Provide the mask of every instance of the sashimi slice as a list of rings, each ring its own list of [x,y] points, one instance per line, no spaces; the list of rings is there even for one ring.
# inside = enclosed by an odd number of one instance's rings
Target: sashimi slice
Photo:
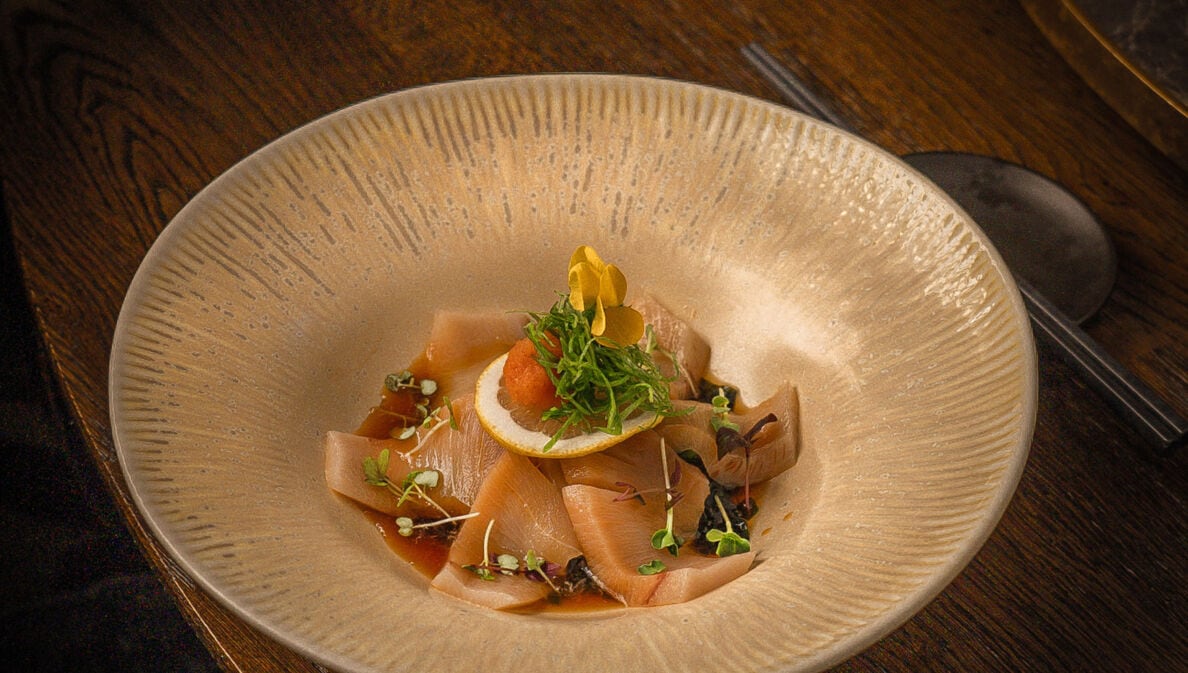
[[[451,401],[449,407],[453,422],[446,420],[428,435],[422,430],[424,438],[417,447],[406,452],[403,456],[414,469],[435,469],[441,472],[440,492],[452,495],[469,506],[473,504],[486,477],[497,462],[507,451],[482,428],[474,409],[472,394]]]
[[[744,574],[754,562],[755,551],[720,558],[702,555],[684,548],[676,558],[666,551],[653,549],[650,540],[654,531],[664,526],[665,516],[662,500],[652,499],[646,505],[633,501],[617,501],[618,492],[587,485],[574,484],[562,488],[565,505],[585,555],[588,567],[610,591],[620,596],[628,606],[653,606],[684,602],[705,594]],[[661,572],[650,575],[640,574],[639,567],[659,559],[667,568]]]
[[[504,575],[496,571],[494,580],[486,580],[464,566],[484,563],[484,539],[487,539],[486,552],[490,555],[508,554],[523,560],[530,550],[538,558],[565,568],[569,560],[582,554],[558,486],[541,472],[527,457],[505,452],[490,470],[471,508],[477,515],[465,521],[451,547],[446,565],[431,584],[434,589],[472,603],[497,609],[522,607],[546,598],[551,590],[547,583],[522,575]],[[493,520],[489,537],[486,529]]]
[[[324,438],[325,476],[329,488],[366,507],[385,514],[396,515],[398,497],[386,489],[367,484],[362,461],[368,457],[375,458],[386,447],[392,455],[388,472],[389,478],[399,483],[411,468],[399,458],[398,448],[409,443],[394,439],[380,440],[344,432],[328,431]]]
[[[516,341],[524,336],[523,328],[527,321],[526,314],[498,311],[473,312],[453,311],[438,311],[433,318],[429,340],[422,357],[425,377],[436,381],[444,395],[455,397],[472,393],[478,376],[490,361],[508,351]]]
[[[750,459],[750,483],[758,483],[779,475],[797,462],[799,450],[799,401],[796,387],[785,381],[773,395],[754,407],[740,414],[730,413],[727,418],[734,423],[745,433],[769,413],[776,415],[776,421],[766,425],[753,437]],[[680,401],[675,403],[678,414],[668,418],[655,428],[655,432],[665,437],[670,446],[678,452],[690,449],[698,454],[712,478],[727,487],[743,486],[747,474],[746,458],[743,451],[737,450],[719,458],[714,429],[710,423],[714,413],[710,404],[694,401]]]
[[[727,487],[740,487],[747,479],[748,469],[750,484],[759,483],[779,475],[797,463],[799,448],[799,401],[796,388],[786,382],[771,397],[739,417],[736,421],[742,432],[746,432],[769,413],[775,415],[776,420],[766,425],[753,437],[748,466],[748,460],[742,450],[735,450],[721,457],[714,468],[710,470],[710,476]]]
[[[432,432],[421,430],[423,439],[372,439],[348,433],[331,431],[326,434],[324,442],[326,479],[330,488],[364,506],[386,514],[416,517],[439,517],[443,514],[431,505],[416,498],[409,498],[398,508],[398,497],[388,490],[366,482],[363,464],[364,457],[376,458],[382,450],[389,449],[387,479],[399,485],[412,470],[434,469],[440,473],[438,485],[430,490],[429,496],[453,516],[469,512],[485,475],[505,451],[480,426],[473,411],[472,397],[464,397],[450,403],[457,429],[446,419]]]
[[[498,576],[493,580],[485,580],[473,572],[454,563],[447,562],[432,581],[431,586],[436,591],[488,609],[505,610],[527,607],[541,601],[548,597],[549,588],[545,583],[518,576]]]
[[[632,488],[641,493],[644,501],[656,500],[663,503],[665,498],[664,463],[659,455],[661,437],[654,432],[646,432],[635,436],[605,451],[581,457],[557,461],[560,465],[567,484],[582,484],[618,492],[620,496]],[[700,472],[682,461],[669,444],[666,448],[670,483],[680,496],[674,507],[674,531],[686,540],[695,534],[709,489],[708,481]],[[673,483],[672,476],[675,470],[678,479]]]
[[[680,367],[680,377],[669,385],[670,397],[674,399],[686,399],[696,396],[700,381],[704,375],[710,359],[710,345],[687,322],[683,321],[652,296],[646,295],[632,303],[632,307],[642,314],[645,324],[651,325],[659,346],[673,356],[670,358],[657,354],[655,361],[665,375],[672,376],[674,372],[673,359]]]

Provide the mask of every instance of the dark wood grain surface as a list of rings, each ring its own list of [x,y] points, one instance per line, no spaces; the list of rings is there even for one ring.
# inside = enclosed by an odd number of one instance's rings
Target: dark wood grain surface
[[[3,0],[0,17],[3,141],[0,170],[26,286],[68,403],[129,526],[203,640],[226,671],[315,671],[321,668],[261,635],[190,582],[149,535],[133,506],[113,454],[107,395],[107,361],[123,292],[156,235],[191,197],[232,164],[291,129],[352,103],[405,87],[461,78],[528,72],[595,71],[646,74],[690,80],[779,101],[778,93],[742,58],[739,47],[756,40],[791,67],[862,133],[896,153],[953,148],[1005,158],[1062,181],[1099,214],[1118,248],[1118,280],[1112,297],[1085,329],[1183,414],[1188,413],[1188,186],[1184,171],[1139,135],[1064,63],[1020,5],[1010,0],[863,2],[548,0],[418,2],[136,2]],[[839,671],[1184,671],[1188,648],[1188,455],[1160,458],[1042,343],[1039,416],[1029,462],[1002,523],[963,573],[919,614],[874,646],[835,668]]]

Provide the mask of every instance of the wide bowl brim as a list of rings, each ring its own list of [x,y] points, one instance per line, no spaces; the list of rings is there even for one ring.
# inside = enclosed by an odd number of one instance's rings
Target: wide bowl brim
[[[812,671],[846,659],[897,627],[933,598],[972,559],[1006,508],[1025,463],[1037,407],[1035,352],[1025,308],[997,252],[955,203],[902,161],[871,144],[782,107],[720,89],[648,77],[573,74],[491,78],[421,87],[362,102],[293,131],[232,167],[185,206],[152,246],[130,287],[115,331],[110,368],[111,415],[118,457],[137,506],[154,534],[183,569],[214,596],[263,632],[340,671]],[[657,608],[529,615],[498,613],[435,594],[418,571],[394,555],[356,507],[328,490],[323,474],[322,435],[355,427],[375,398],[384,374],[405,367],[424,345],[435,309],[545,310],[564,287],[567,256],[579,244],[591,244],[625,271],[634,292],[648,292],[694,326],[713,345],[711,371],[757,402],[787,380],[797,384],[801,410],[801,453],[796,467],[766,485],[754,529],[759,561],[745,576],[689,603]]]

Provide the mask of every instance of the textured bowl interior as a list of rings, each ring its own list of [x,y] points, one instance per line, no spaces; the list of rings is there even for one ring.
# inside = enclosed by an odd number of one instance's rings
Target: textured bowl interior
[[[264,631],[313,658],[343,671],[812,671],[852,655],[909,618],[947,584],[983,543],[1013,493],[1031,440],[1036,396],[1035,355],[1025,311],[997,253],[954,203],[903,163],[874,146],[772,104],[715,89],[664,80],[620,76],[556,75],[465,81],[404,91],[358,104],[292,132],[239,163],[190,202],[154,244],[129,289],[113,344],[110,389],[115,443],[133,496],[155,534],[193,578]],[[435,308],[543,309],[562,291],[568,253],[584,242],[624,268],[633,292],[649,291],[693,323],[715,347],[710,369],[758,402],[786,378],[800,386],[803,448],[798,466],[769,485],[755,526],[760,562],[742,579],[680,606],[564,615],[509,616],[430,593],[425,580],[395,557],[355,508],[327,491],[322,472],[321,434],[356,427],[385,373],[404,367],[423,345]]]

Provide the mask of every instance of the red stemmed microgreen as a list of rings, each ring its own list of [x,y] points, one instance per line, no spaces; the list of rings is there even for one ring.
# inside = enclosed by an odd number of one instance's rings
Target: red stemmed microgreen
[[[750,459],[753,440],[759,431],[768,424],[777,421],[775,414],[769,413],[754,424],[745,434],[740,432],[737,425],[732,423],[717,425],[715,438],[718,449],[719,458],[741,448],[744,454],[744,485],[743,508],[748,517],[754,515],[753,502],[750,496]]]

